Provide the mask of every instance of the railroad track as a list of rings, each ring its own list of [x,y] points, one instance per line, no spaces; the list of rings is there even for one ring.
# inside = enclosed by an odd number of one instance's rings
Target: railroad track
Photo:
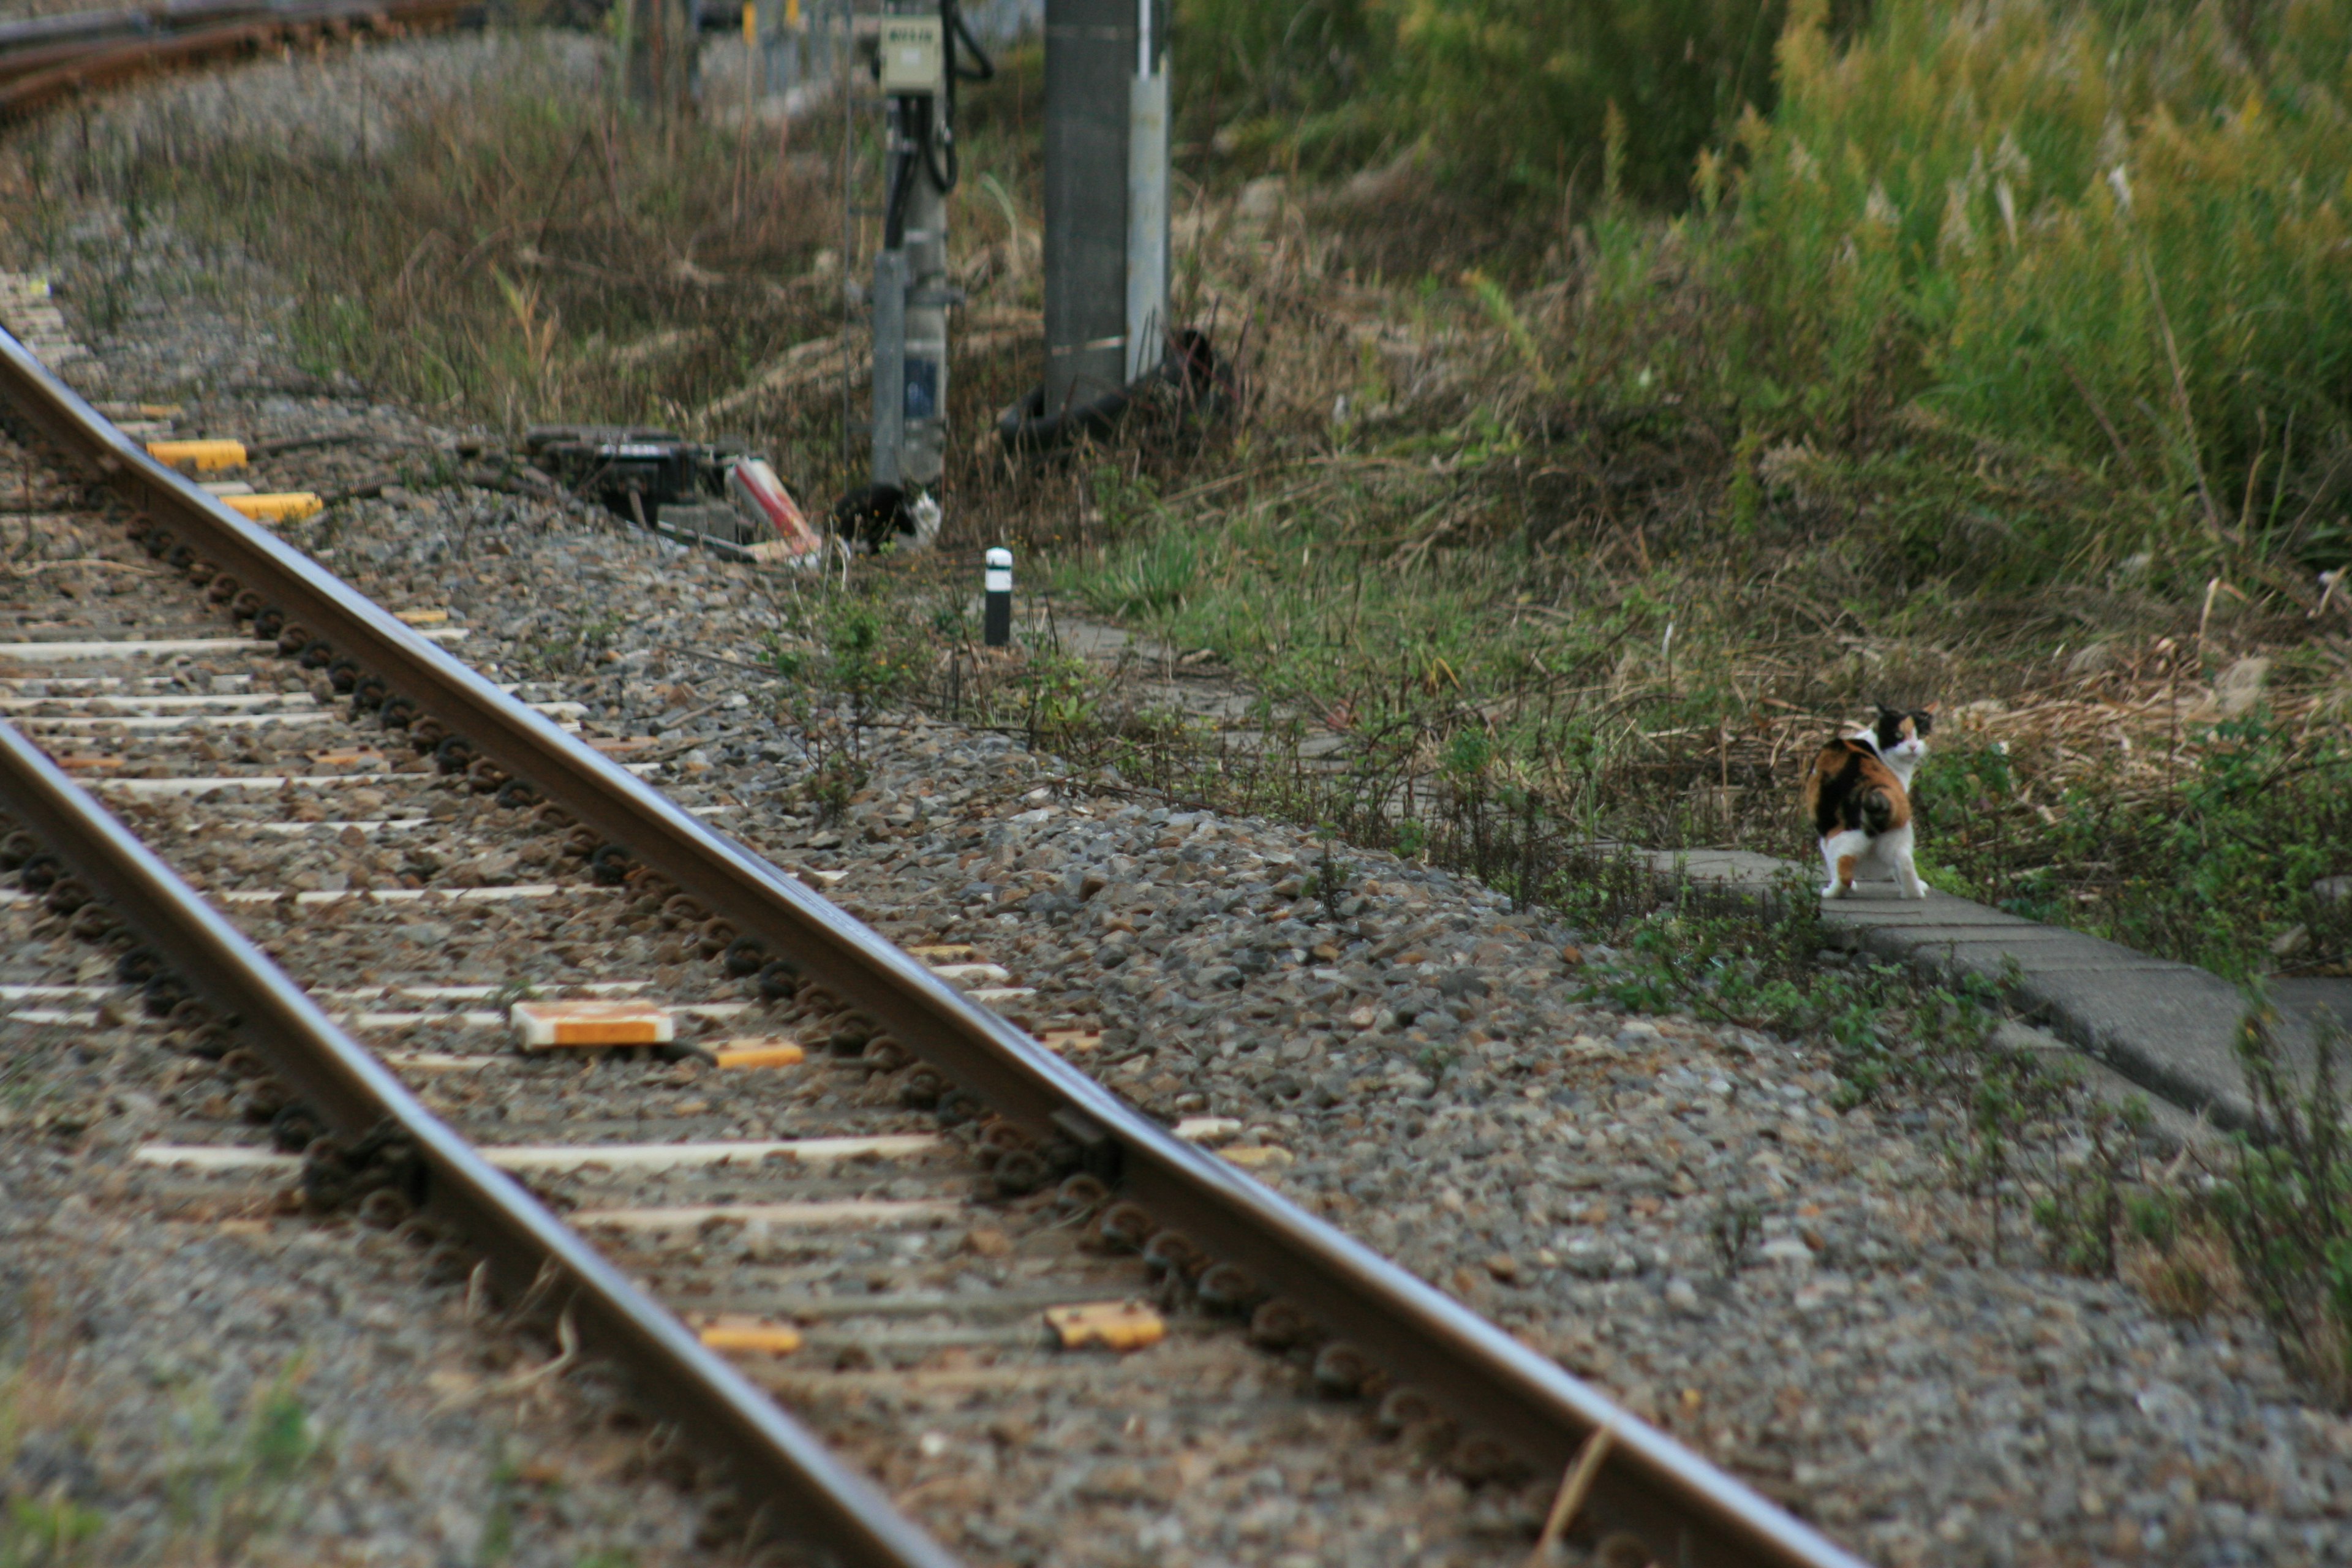
[[[34,18],[0,25],[0,122],[26,118],[89,92],[145,75],[240,58],[270,47],[351,38],[362,33],[379,37],[479,22],[486,11],[481,0],[299,0],[296,3],[252,4],[246,0],[196,0],[195,4],[151,5]]]
[[[779,1537],[856,1563],[904,1564],[1005,1560],[1060,1543],[1071,1561],[1130,1561],[1132,1491],[1057,1495],[1054,1454],[1089,1447],[1215,1495],[1219,1476],[1186,1470],[1181,1451],[1215,1451],[1316,1499],[1327,1560],[1408,1561],[1423,1546],[1409,1496],[1370,1479],[1438,1460],[1465,1479],[1549,1485],[1581,1455],[1597,1460],[1582,1512],[1627,1561],[1845,1565],[1839,1549],[1471,1313],[1265,1190],[1236,1165],[1137,1112],[986,1006],[1013,983],[979,943],[904,953],[595,748],[559,689],[500,689],[414,628],[155,461],[0,334],[0,401],[46,463],[98,558],[183,577],[56,603],[41,641],[0,646],[0,858],[20,884],[0,910],[19,935],[74,933],[113,970],[6,996],[36,1022],[142,1007],[208,1089],[137,1156],[188,1204],[234,1207],[283,1188],[414,1237],[432,1269],[548,1326],[562,1367],[586,1354],[615,1362],[697,1455],[719,1536]],[[518,1029],[572,1026],[673,1037],[642,1045],[516,1047]],[[1003,1502],[1034,1540],[992,1521]]]

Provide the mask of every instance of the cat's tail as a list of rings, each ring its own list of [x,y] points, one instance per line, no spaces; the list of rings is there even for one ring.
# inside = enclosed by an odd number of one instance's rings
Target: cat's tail
[[[1859,795],[1858,803],[1862,828],[1874,837],[1885,834],[1905,820],[1897,797],[1885,787],[1882,785],[1864,788]]]

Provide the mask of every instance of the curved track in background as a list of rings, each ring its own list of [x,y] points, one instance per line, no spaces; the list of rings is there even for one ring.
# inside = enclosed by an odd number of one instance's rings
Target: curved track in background
[[[1052,1169],[1083,1172],[1148,1217],[1161,1250],[1229,1265],[1365,1362],[1543,1474],[1559,1474],[1601,1428],[1614,1436],[1585,1506],[1593,1519],[1639,1536],[1657,1563],[1858,1568],[1855,1560],[1735,1480],[1448,1298],[1136,1111],[1026,1035],[959,993],[924,965],[447,655],[298,552],[148,458],[16,342],[0,333],[0,404],[125,507],[147,551],[203,584],[215,605],[278,627],[278,650],[314,667],[348,659],[364,684],[446,732],[491,787],[515,780],[639,868],[640,885],[774,958],[991,1109]],[[587,1345],[627,1367],[644,1396],[721,1461],[771,1529],[864,1564],[943,1564],[952,1561],[821,1444],[453,1131],[29,742],[0,736],[0,803],[248,1036],[268,1064],[348,1140],[393,1122],[422,1154],[421,1202],[465,1231],[491,1265],[501,1299],[568,1295]]]
[[[273,47],[370,33],[379,36],[479,22],[485,11],[483,0],[324,0],[291,5],[242,5],[234,0],[214,0],[202,4],[68,15],[0,25],[0,122],[28,118],[84,93],[153,73],[237,58]]]

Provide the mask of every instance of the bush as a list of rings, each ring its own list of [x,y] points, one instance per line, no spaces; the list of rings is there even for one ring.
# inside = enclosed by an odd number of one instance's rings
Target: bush
[[[2235,1177],[2218,1193],[2220,1212],[2242,1275],[2278,1340],[2283,1358],[2340,1406],[2352,1405],[2352,1115],[2336,1073],[2345,1037],[2332,1018],[2323,1017],[2315,1033],[2314,1071],[2306,1088],[2282,1060],[2273,1016],[2258,1003],[2242,1024],[2238,1047],[2259,1123],[2255,1136],[2240,1142]]]
[[[1223,130],[1224,147],[1268,162],[1362,163],[1425,138],[1452,174],[1496,197],[1556,199],[1565,184],[1598,190],[1605,180],[1636,199],[1678,204],[1687,193],[1694,155],[1750,104],[1769,107],[1771,41],[1780,27],[1785,0],[1310,0],[1283,5],[1253,0],[1186,0],[1180,11],[1179,81],[1202,131]]]
[[[2352,404],[2352,294],[2341,287],[2341,259],[2352,230],[2341,153],[2351,120],[2352,13],[2305,0],[2238,6],[1884,0],[1861,37],[1843,49],[1831,37],[1823,0],[1799,0],[1779,45],[1779,108],[1746,118],[1737,136],[1737,214],[1709,235],[1720,292],[1741,301],[1726,367],[1744,405],[1773,423],[1848,434],[1914,398],[1969,429],[2047,451],[2179,500],[2186,522],[2169,542],[2189,565],[2256,532],[2334,561],[2346,535],[2329,506]]]
[[[1920,817],[1937,862],[1955,873],[1947,889],[1990,900],[2016,914],[2083,927],[2143,952],[2203,965],[2230,977],[2254,976],[2289,958],[2299,971],[2326,973],[2352,962],[2352,907],[2325,895],[2326,879],[2346,867],[2344,845],[2352,840],[2352,755],[2324,733],[2305,736],[2258,710],[2236,720],[2189,731],[2188,755],[2168,780],[2132,776],[2118,765],[2097,771],[2057,797],[2052,821],[2039,822],[2002,753],[1959,745],[1941,751],[1918,780]]]

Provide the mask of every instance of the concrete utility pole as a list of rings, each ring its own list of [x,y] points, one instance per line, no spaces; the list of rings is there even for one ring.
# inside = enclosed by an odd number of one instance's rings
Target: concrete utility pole
[[[1168,80],[1165,66],[1166,0],[1046,0],[1045,310],[1047,357],[1041,414],[1046,420],[1094,402],[1159,365],[1164,354],[1168,268]]]

